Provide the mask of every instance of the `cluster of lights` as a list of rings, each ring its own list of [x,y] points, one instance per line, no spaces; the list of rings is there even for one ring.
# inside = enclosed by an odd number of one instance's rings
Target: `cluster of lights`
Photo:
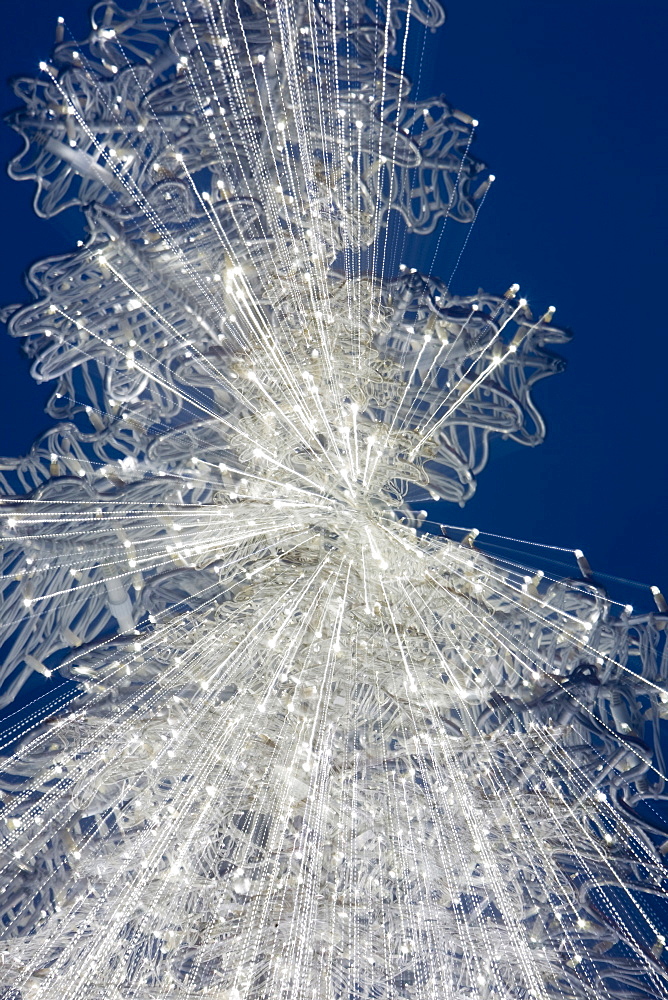
[[[494,179],[468,153],[476,121],[444,103],[413,100],[404,70],[411,15],[436,28],[443,18],[437,3],[410,8],[404,29],[372,5],[273,7],[223,8],[206,0],[144,0],[133,13],[98,5],[90,38],[72,49],[60,18],[57,50],[11,122],[29,143],[12,170],[37,181],[37,210],[49,216],[74,203],[84,211],[90,235],[71,256],[46,262],[32,275],[35,301],[12,316],[11,333],[29,339],[38,379],[59,378],[50,413],[65,418],[4,472],[5,683],[4,705],[33,672],[52,682],[43,699],[8,720],[4,747],[0,913],[6,932],[0,986],[26,1000],[152,1000],[206,996],[227,1000],[569,998],[649,996],[665,988],[664,939],[649,897],[664,890],[659,824],[636,824],[634,809],[645,792],[661,799],[665,777],[646,736],[668,714],[658,661],[666,600],[652,587],[659,615],[629,620],[595,584],[583,552],[572,553],[582,579],[566,583],[481,552],[478,529],[429,534],[415,500],[468,500],[495,432],[534,445],[544,432],[531,400],[531,384],[554,368],[545,345],[563,340],[550,308],[536,320],[515,284],[503,295],[459,296],[392,257],[394,213],[415,233],[473,218]],[[630,630],[642,634],[640,668],[627,663]],[[401,53],[401,72],[387,66],[392,52]]]

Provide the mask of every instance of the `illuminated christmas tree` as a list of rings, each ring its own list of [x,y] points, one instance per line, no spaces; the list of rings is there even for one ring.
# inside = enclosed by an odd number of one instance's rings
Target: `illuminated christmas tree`
[[[536,445],[545,431],[531,398],[532,384],[561,367],[548,345],[565,340],[549,309],[536,319],[515,285],[503,295],[453,296],[443,282],[392,262],[404,232],[426,236],[451,220],[470,225],[493,179],[469,151],[476,122],[441,99],[414,100],[406,66],[411,22],[438,29],[444,18],[438,3],[224,3],[220,0],[146,0],[129,12],[106,0],[93,9],[91,35],[79,45],[59,37],[52,60],[14,86],[25,105],[10,120],[26,142],[10,173],[36,182],[35,210],[48,218],[73,205],[83,211],[88,237],[74,253],[35,264],[29,276],[34,302],[11,313],[10,333],[25,338],[36,379],[58,381],[48,412],[58,420],[23,459],[4,462],[3,543],[4,706],[36,670],[51,680],[42,697],[10,716],[5,727],[1,989],[4,1000],[133,1000],[210,997],[220,1000],[437,1000],[667,996],[668,990],[657,904],[667,891],[660,809],[665,779],[658,732],[666,707],[665,601],[656,590],[658,614],[632,617],[593,583],[581,552],[579,579],[560,581],[478,550],[475,532],[427,533],[420,499],[468,500],[495,434]]]

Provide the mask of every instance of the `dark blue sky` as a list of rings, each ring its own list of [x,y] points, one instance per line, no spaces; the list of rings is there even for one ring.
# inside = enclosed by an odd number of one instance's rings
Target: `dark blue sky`
[[[498,441],[474,499],[464,510],[440,508],[439,519],[535,541],[584,548],[595,571],[668,589],[668,561],[666,443],[668,344],[662,294],[666,281],[666,204],[665,57],[668,5],[664,0],[450,0],[447,27],[427,41],[421,90],[440,94],[481,120],[473,150],[498,175],[452,285],[455,292],[503,291],[516,280],[537,313],[554,303],[559,323],[573,329],[575,339],[560,352],[569,360],[566,372],[540,384],[535,394],[549,425],[547,442],[534,451]],[[78,235],[75,224],[63,218],[48,223],[35,218],[30,207],[33,187],[1,177],[0,186],[4,228],[0,277],[0,304],[24,300],[21,274],[34,259],[71,248]],[[84,31],[87,0],[25,0],[6,5],[0,42],[2,77],[30,70],[50,51],[56,15],[63,14],[75,35]],[[42,410],[48,391],[33,384],[16,343],[2,335],[0,413],[5,455],[21,452],[47,423]],[[645,591],[611,582],[613,597],[649,607]],[[455,242],[447,241],[434,272],[449,276],[457,252]],[[19,142],[6,126],[0,133],[0,159],[5,163]],[[14,98],[5,86],[1,106],[11,108]]]

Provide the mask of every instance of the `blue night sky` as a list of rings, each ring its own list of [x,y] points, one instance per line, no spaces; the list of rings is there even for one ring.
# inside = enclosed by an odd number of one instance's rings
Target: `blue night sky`
[[[668,593],[665,444],[668,341],[661,303],[667,263],[663,240],[667,210],[662,179],[667,158],[663,93],[668,3],[660,0],[450,0],[447,25],[438,36],[428,36],[422,64],[421,92],[440,94],[481,121],[473,150],[498,175],[452,283],[455,293],[502,292],[515,280],[537,314],[551,304],[557,305],[556,322],[573,330],[574,340],[560,350],[569,363],[565,373],[539,384],[534,395],[548,422],[548,440],[535,451],[498,440],[476,495],[464,510],[440,504],[437,519],[534,541],[584,549],[598,577],[617,599],[650,609],[651,601],[645,585],[658,584]],[[42,221],[31,213],[32,184],[13,182],[0,176],[3,226],[0,304],[26,300],[21,274],[33,260],[70,249],[80,234],[76,217]],[[0,76],[30,72],[51,49],[56,15],[62,14],[74,36],[85,32],[87,0],[22,0],[5,5],[1,43]],[[47,422],[42,410],[50,389],[34,384],[16,342],[0,337],[2,453],[22,453]],[[453,223],[433,273],[448,276],[455,262],[461,236]],[[20,140],[5,126],[0,132],[0,158],[5,164]],[[12,108],[14,97],[6,85],[2,91],[1,108]],[[643,588],[607,579],[603,574],[641,583]],[[423,35],[420,27],[414,37],[419,54]]]

